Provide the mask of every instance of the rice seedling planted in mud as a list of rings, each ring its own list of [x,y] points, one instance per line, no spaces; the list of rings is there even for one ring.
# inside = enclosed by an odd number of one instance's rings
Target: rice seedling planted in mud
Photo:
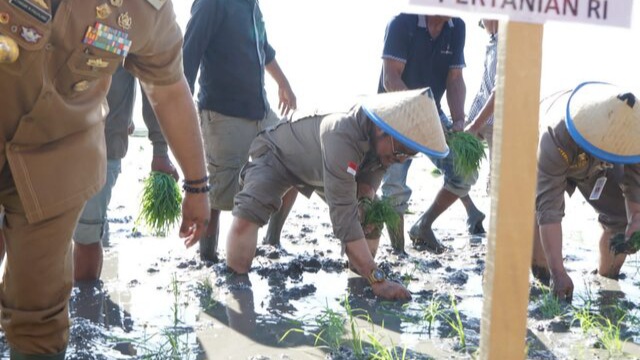
[[[539,285],[542,290],[542,294],[540,297],[540,302],[539,309],[541,313],[545,319],[551,319],[561,315],[564,313],[563,306],[561,302],[558,298],[554,296],[550,289],[543,285]]]
[[[398,348],[392,342],[390,348],[381,343],[377,337],[372,334],[367,334],[371,344],[376,352],[373,354],[369,355],[368,359],[373,360],[403,360],[407,359],[407,349],[405,346],[400,354]]]
[[[625,236],[623,233],[619,233],[614,236],[610,239],[610,249],[613,253],[617,255],[622,253],[629,254],[637,252],[640,248],[640,231],[635,231],[629,239],[629,241],[625,240]]]
[[[428,323],[428,332],[429,338],[431,335],[431,331],[433,323],[443,316],[444,313],[442,303],[433,296],[431,300],[428,305],[422,307],[422,319]]]
[[[480,168],[481,161],[486,158],[485,150],[483,144],[478,138],[471,134],[464,132],[449,132],[446,137],[448,146],[453,154],[454,170],[457,174],[466,178],[470,176]]]
[[[466,338],[463,324],[461,319],[460,314],[457,308],[455,296],[451,294],[451,307],[455,316],[453,319],[449,316],[445,316],[444,319],[455,332],[458,338],[460,346],[462,350],[467,350]]]
[[[136,221],[137,224],[142,223],[152,231],[155,235],[164,236],[178,223],[181,213],[182,196],[178,185],[174,178],[167,174],[153,171],[144,181],[141,203],[141,207],[139,215]]]

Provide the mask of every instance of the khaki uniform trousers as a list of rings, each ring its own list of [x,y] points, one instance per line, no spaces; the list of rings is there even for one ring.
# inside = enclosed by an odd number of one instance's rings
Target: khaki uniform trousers
[[[71,238],[82,208],[82,204],[54,217],[35,223],[28,223],[8,166],[0,170],[0,203],[5,209],[3,233],[5,238],[6,258],[5,269],[0,287],[0,298],[1,324],[11,348],[23,354],[55,354],[64,351],[67,345],[69,334],[68,302],[73,283],[72,266]]]

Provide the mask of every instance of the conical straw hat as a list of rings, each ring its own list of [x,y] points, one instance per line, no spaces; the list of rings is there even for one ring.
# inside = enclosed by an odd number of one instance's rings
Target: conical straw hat
[[[363,108],[365,112],[374,123],[384,131],[411,149],[438,158],[445,158],[449,152],[435,102],[430,88],[416,90],[392,92],[375,95],[363,101]]]
[[[565,119],[569,133],[579,146],[596,157],[612,163],[640,163],[640,103],[633,94],[608,83],[596,82],[587,82],[576,87],[567,102]]]

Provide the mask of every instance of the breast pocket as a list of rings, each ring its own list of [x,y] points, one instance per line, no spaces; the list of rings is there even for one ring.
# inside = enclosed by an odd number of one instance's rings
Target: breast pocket
[[[0,72],[15,76],[21,76],[31,70],[35,60],[43,55],[42,51],[49,39],[50,35],[50,29],[43,24],[36,21],[23,14],[19,11],[14,11],[6,1],[0,2],[0,14],[3,18],[0,22],[0,36],[6,36],[6,43],[13,47],[17,46],[18,54],[18,59],[12,62],[0,63]]]
[[[55,77],[55,85],[58,92],[65,97],[72,97],[84,93],[92,88],[98,79],[111,76],[123,61],[123,57],[117,55],[112,53],[95,48],[88,47],[76,49],[67,60]]]

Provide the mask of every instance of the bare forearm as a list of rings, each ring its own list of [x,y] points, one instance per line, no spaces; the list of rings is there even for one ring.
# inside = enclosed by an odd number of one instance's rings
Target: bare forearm
[[[553,224],[548,224],[540,225],[540,235],[545,254],[551,274],[555,275],[559,273],[565,272],[563,261],[562,244],[563,244],[561,223],[555,223]]]
[[[366,240],[364,238],[346,243],[345,247],[346,247],[345,251],[352,267],[356,269],[361,276],[366,277],[376,268],[376,264],[372,256],[368,246]]]
[[[265,68],[272,78],[275,80],[279,87],[290,87],[288,80],[276,60],[277,59],[273,59],[269,64],[265,65]]]
[[[206,174],[202,138],[196,111],[186,80],[184,78],[172,85],[158,86],[143,84],[145,91],[154,110],[165,137],[186,179],[200,179]]]
[[[472,120],[472,126],[478,130],[483,128],[487,123],[489,119],[494,113],[494,109],[495,91],[493,91],[487,100],[479,113],[476,118]]]
[[[466,86],[463,79],[461,75],[457,76],[451,77],[447,80],[447,88],[446,92],[447,96],[447,101],[449,105],[451,116],[454,123],[464,122],[465,115],[464,112],[464,105],[466,94]]]

